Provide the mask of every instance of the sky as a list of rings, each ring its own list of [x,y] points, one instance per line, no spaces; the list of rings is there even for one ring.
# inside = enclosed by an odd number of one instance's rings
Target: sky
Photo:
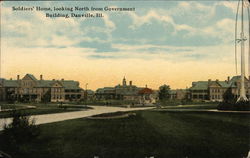
[[[80,82],[82,89],[88,82],[88,88],[95,90],[102,87],[114,86],[121,83],[124,75],[128,81],[132,80],[135,85],[142,87],[146,85],[151,88],[155,89],[164,84],[168,84],[173,89],[190,87],[193,81],[213,79],[226,80],[228,76],[236,75],[234,60],[234,36],[235,16],[237,3],[233,1],[139,1],[75,1],[71,2],[67,1],[56,2],[46,1],[16,2],[6,1],[1,3],[1,32],[2,72],[1,76],[7,79],[11,78],[15,79],[17,75],[23,76],[27,73],[34,74],[38,79],[41,73],[44,79],[55,79],[76,80]],[[134,7],[136,11],[126,12],[111,12],[103,11],[104,18],[46,18],[44,11],[12,11],[12,6],[37,7],[73,7],[77,6],[84,7]]]

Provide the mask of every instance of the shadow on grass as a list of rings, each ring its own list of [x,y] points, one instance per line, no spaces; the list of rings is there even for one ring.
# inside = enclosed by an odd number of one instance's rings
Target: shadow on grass
[[[235,115],[217,114],[164,112],[149,111],[136,112],[136,116],[121,119],[107,120],[99,120],[79,119],[43,125],[40,125],[41,130],[41,134],[38,139],[28,143],[25,148],[24,156],[40,158],[48,157],[59,158],[93,158],[95,154],[101,158],[143,158],[151,156],[162,158],[181,158],[185,157],[194,158],[240,158],[245,156],[249,148],[249,133],[248,118],[244,115]],[[15,157],[19,158],[21,156],[17,155]],[[247,122],[245,123],[236,123],[238,122]]]

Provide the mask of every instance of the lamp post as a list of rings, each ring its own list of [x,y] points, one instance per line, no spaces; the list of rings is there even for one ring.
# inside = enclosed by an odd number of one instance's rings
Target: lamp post
[[[87,82],[85,85],[85,98],[87,102],[87,96],[88,98],[87,94],[88,96],[87,92],[87,88],[88,84]]]

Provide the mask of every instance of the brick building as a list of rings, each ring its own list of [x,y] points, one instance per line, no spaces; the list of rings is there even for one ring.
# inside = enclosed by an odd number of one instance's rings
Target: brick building
[[[63,80],[65,79],[58,80],[52,79],[54,80],[44,80],[42,75],[40,75],[40,79],[39,80],[35,78],[32,74],[26,74],[21,80],[19,75],[18,74],[16,80],[11,79],[9,80],[4,79],[0,79],[0,101],[14,101],[35,102],[39,102],[43,101],[50,102],[63,102],[76,101],[80,100],[83,96],[83,91],[79,86],[79,82],[71,80]]]
[[[240,88],[240,84],[241,76],[235,76],[230,79],[230,77],[228,77],[228,79],[224,81],[221,81],[217,80],[213,81],[209,79],[208,81],[200,81],[194,82],[192,83],[192,87],[189,89],[190,97],[191,100],[198,100],[217,101],[223,101],[223,96],[227,90],[230,90],[236,97],[239,96]],[[246,92],[248,99],[250,96],[250,81],[249,79],[245,77],[245,84]]]

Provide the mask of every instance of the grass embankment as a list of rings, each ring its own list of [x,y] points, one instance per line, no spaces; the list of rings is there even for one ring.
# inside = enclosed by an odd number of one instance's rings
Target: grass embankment
[[[14,105],[9,104],[8,105],[4,106],[6,105],[2,106],[6,108],[3,109],[15,109],[21,111],[22,111],[26,114],[33,115],[44,114],[57,113],[68,112],[77,111],[85,109],[88,109],[89,107],[80,106],[72,105],[64,106],[66,105],[61,106],[56,104],[12,104]],[[11,111],[1,111],[0,114],[0,118],[4,118],[11,117]],[[30,108],[24,109],[22,109],[28,106],[26,105],[35,106],[34,108]]]
[[[1,106],[1,110],[12,109],[21,109],[27,107],[25,105],[19,104],[20,105],[11,104],[1,103],[0,106]]]
[[[189,105],[217,105],[220,103],[218,102],[207,102],[197,101],[193,101],[177,100],[167,100],[163,101],[158,101],[158,103],[156,104],[163,106],[163,107],[166,106],[173,106],[184,105],[182,106]]]
[[[111,100],[100,100],[86,101],[81,103],[81,104],[88,105],[104,105],[109,106],[124,107],[126,105],[135,105],[136,103],[135,101],[125,100],[113,100],[109,99]]]
[[[102,158],[143,158],[151,156],[158,158],[182,158],[186,157],[191,158],[243,158],[247,153],[249,149],[249,142],[250,138],[249,131],[249,114],[211,113],[185,112],[145,111],[141,111],[135,116],[123,119],[105,120],[99,120],[79,119],[49,124],[40,125],[41,130],[41,134],[38,139],[23,145],[23,151],[13,157],[17,158],[22,157],[29,158],[27,157],[42,158],[46,157],[61,158],[93,158],[95,154]],[[11,154],[11,151],[0,146],[1,149]]]
[[[193,110],[191,109],[198,110],[198,109],[201,110],[217,109],[218,105],[213,103],[209,103],[211,104],[201,104],[195,105],[197,104],[191,105],[186,105],[170,106],[166,106],[160,107],[163,109],[186,109]]]

